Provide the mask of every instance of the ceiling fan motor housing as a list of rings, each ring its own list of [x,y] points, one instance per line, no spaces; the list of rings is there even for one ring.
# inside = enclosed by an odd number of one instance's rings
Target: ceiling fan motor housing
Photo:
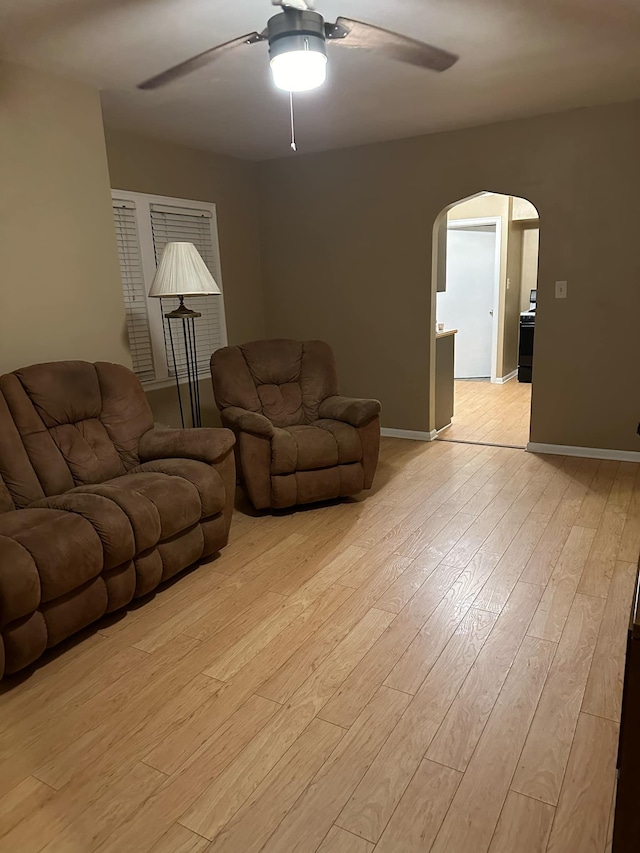
[[[272,59],[276,56],[294,51],[314,51],[326,57],[326,42],[324,20],[320,14],[311,10],[301,11],[294,9],[287,9],[268,20],[267,30],[269,46],[269,54]]]

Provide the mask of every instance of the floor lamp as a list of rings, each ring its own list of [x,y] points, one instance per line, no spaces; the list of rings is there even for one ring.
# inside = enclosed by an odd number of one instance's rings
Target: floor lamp
[[[149,293],[150,297],[164,298],[177,297],[180,305],[174,310],[163,315],[167,318],[167,323],[182,426],[186,426],[176,351],[182,341],[184,352],[188,396],[192,427],[202,426],[198,374],[195,319],[201,317],[201,313],[193,310],[184,305],[184,298],[190,296],[219,295],[221,291],[194,244],[189,242],[170,242],[165,246]]]

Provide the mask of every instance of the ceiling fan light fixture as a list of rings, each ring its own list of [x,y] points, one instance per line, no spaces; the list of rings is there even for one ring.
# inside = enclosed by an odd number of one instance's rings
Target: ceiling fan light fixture
[[[272,17],[268,22],[267,30],[271,68],[274,82],[277,87],[288,92],[302,92],[314,89],[322,85],[326,79],[326,66],[327,62],[324,20],[321,15],[313,11],[299,11],[286,7],[283,12]]]
[[[271,67],[274,83],[280,89],[291,92],[300,92],[309,91],[319,87],[325,82],[327,58],[323,53],[312,50],[293,50],[288,52],[280,53],[271,59]]]

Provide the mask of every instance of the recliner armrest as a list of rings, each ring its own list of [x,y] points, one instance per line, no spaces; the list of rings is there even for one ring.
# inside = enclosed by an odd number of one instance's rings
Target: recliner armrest
[[[212,464],[221,461],[229,452],[235,444],[235,437],[232,431],[222,428],[165,429],[160,428],[154,428],[143,434],[139,440],[138,451],[141,462],[167,458],[181,458],[192,459]]]
[[[380,413],[381,405],[379,401],[372,399],[363,399],[340,396],[327,397],[319,406],[319,417],[341,421],[348,423],[355,427],[361,427],[373,420]]]
[[[221,415],[224,423],[236,432],[248,432],[258,436],[262,436],[271,439],[274,433],[274,428],[272,422],[262,414],[254,412],[238,407],[230,407],[223,409]]]

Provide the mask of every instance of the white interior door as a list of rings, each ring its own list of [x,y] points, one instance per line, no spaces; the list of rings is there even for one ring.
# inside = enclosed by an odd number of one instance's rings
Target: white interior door
[[[460,226],[450,224],[447,235],[446,291],[437,294],[437,322],[445,324],[445,328],[458,328],[455,345],[454,376],[459,379],[491,377],[494,352],[494,317],[497,274],[497,224],[468,225]]]

